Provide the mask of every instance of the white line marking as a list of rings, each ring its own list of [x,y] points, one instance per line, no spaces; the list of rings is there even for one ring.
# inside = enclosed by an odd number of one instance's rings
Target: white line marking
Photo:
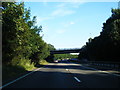
[[[99,70],[94,68],[82,66],[83,67],[88,69],[97,70],[97,71],[106,73],[111,74],[116,76],[120,76],[120,75],[112,73],[105,71]]]
[[[36,71],[37,71],[41,69],[42,68],[38,68],[38,69],[33,70]]]
[[[105,71],[99,70],[99,72],[108,73],[108,74],[110,73]]]
[[[98,70],[98,69],[93,68],[89,67],[81,66],[87,69]]]
[[[40,70],[42,68],[39,68],[31,72],[20,77],[6,84],[1,87],[0,88],[3,88],[19,80],[31,74],[36,71]]]
[[[69,70],[67,69],[66,69],[67,71]]]
[[[112,74],[112,75],[119,76],[120,78],[120,75],[116,74]]]
[[[77,80],[78,82],[82,82],[76,77],[74,77],[76,81]]]
[[[103,72],[109,74],[115,75],[116,76],[120,76],[119,74],[116,74],[105,71],[100,71],[98,72]]]

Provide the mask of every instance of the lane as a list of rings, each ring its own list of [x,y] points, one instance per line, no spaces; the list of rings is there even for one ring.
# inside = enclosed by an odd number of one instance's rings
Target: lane
[[[63,62],[55,63],[51,63],[47,65],[46,65],[37,71],[27,76],[20,80],[19,80],[12,84],[6,87],[7,88],[120,88],[120,77],[115,75],[102,72],[99,71],[95,69],[83,66],[80,64],[72,63],[65,61]]]
[[[69,66],[70,64],[69,71],[82,81],[84,86],[88,88],[120,88],[120,76],[109,73],[104,72],[100,72],[100,71],[96,69],[83,66],[80,64],[78,64],[70,63]]]
[[[67,64],[56,64],[52,63],[48,65],[47,65],[38,71],[37,71],[34,73],[18,81],[17,81],[14,83],[6,87],[7,88],[84,88],[84,85],[83,85],[76,81],[71,73],[64,68],[58,68],[57,65],[65,66]]]

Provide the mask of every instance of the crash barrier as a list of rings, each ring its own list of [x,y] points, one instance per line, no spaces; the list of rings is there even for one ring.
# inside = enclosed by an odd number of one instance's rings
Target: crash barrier
[[[120,71],[120,62],[111,62],[99,61],[89,61],[86,63],[90,63],[88,64],[98,66],[109,67],[115,69],[119,69]]]
[[[96,66],[106,67],[115,69],[120,70],[120,62],[115,62],[107,61],[109,62],[103,61],[91,61],[77,60],[70,60],[70,61],[79,63],[88,64]]]

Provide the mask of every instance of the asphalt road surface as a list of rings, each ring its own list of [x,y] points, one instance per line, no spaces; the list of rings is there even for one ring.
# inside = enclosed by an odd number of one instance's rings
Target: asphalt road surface
[[[49,63],[51,64],[45,65],[45,66],[38,69],[33,73],[29,72],[29,73],[32,73],[19,80],[16,80],[15,82],[5,86],[4,88],[120,88],[120,76],[118,76],[111,74],[106,73],[91,69],[92,68],[85,67],[80,64],[71,63],[66,61],[62,61],[64,62],[53,63]]]

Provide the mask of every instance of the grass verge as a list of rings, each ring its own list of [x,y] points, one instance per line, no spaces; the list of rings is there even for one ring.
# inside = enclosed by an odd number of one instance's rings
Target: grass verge
[[[29,72],[29,71],[33,71],[33,70],[38,68],[34,66],[36,65],[35,64],[30,62],[30,60],[21,59],[20,61],[19,59],[19,63],[18,61],[17,63],[15,59],[12,64],[3,64],[2,67],[2,83],[3,85],[17,78],[18,77],[19,77]],[[49,63],[45,60],[43,60],[39,61],[40,66],[41,65],[45,65]]]
[[[45,60],[40,60],[39,63],[41,65],[45,65],[49,63]]]

